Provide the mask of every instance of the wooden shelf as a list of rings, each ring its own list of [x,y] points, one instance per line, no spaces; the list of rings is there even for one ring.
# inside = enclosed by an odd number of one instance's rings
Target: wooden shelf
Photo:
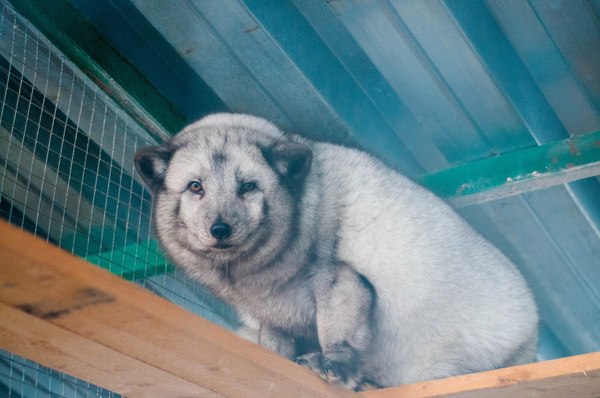
[[[600,397],[600,353],[592,353],[555,360],[548,361],[449,378],[378,390],[362,393],[368,398],[431,398],[436,397],[469,398],[497,398],[548,397],[583,398]]]
[[[308,370],[160,298],[144,289],[11,226],[0,221],[0,348],[130,397],[350,397],[358,394],[340,390],[323,382]]]
[[[130,397],[360,397],[378,398],[455,396],[460,397],[552,397],[556,396],[585,397],[600,397],[600,353],[590,354],[553,361],[357,394],[328,385],[306,369],[170,303],[133,284],[111,274],[1,221],[0,224],[0,348]]]

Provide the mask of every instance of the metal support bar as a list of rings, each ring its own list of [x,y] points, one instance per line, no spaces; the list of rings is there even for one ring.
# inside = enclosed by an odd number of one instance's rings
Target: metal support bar
[[[11,0],[11,4],[37,28],[116,102],[150,133],[161,140],[178,131],[187,124],[187,120],[125,59],[110,46],[76,10],[63,0]]]
[[[172,272],[174,268],[165,258],[160,252],[157,241],[152,240],[148,245],[136,244],[131,244],[109,251],[86,257],[86,260],[112,272],[127,280],[131,281],[142,278],[148,278],[154,276]]]
[[[462,165],[446,169],[421,177],[418,182],[458,207],[482,203],[493,200],[522,193],[546,188],[556,185],[594,176],[600,175],[600,131],[579,136],[482,160],[470,162]]]

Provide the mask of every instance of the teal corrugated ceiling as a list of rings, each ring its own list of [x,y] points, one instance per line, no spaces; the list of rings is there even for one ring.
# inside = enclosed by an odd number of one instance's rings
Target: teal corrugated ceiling
[[[70,0],[73,5],[190,121],[212,111],[227,110],[252,113],[269,118],[288,130],[319,139],[361,146],[412,177],[458,164],[600,130],[600,3],[596,0],[492,0],[488,1],[454,0],[439,1],[311,0],[198,0],[170,2],[159,0],[104,1]],[[540,357],[547,358],[600,350],[600,182],[597,177],[459,209],[462,214],[519,265],[535,292],[543,320]]]

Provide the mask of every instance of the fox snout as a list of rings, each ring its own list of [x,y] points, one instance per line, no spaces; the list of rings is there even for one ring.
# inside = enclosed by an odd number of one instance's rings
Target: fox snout
[[[231,225],[221,221],[216,221],[210,228],[210,234],[216,239],[220,241],[224,240],[230,237],[232,233],[232,229]]]

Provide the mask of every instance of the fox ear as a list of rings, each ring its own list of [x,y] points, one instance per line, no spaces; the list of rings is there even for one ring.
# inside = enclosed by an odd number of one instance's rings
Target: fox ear
[[[136,151],[134,160],[136,169],[141,176],[143,180],[153,193],[157,191],[163,186],[166,173],[168,167],[168,163],[172,155],[172,150],[164,146],[149,146]]]
[[[304,144],[293,142],[287,142],[283,143],[279,143],[269,148],[263,150],[263,155],[267,161],[275,171],[289,182],[295,184],[302,183],[310,170],[312,162],[312,152],[311,148]]]

